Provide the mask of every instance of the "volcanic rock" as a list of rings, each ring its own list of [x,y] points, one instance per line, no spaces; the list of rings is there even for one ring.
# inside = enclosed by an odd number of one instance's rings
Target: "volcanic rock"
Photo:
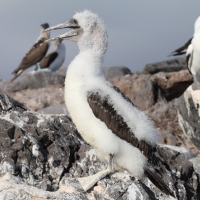
[[[181,57],[183,58],[178,58],[165,61],[153,63],[151,64],[147,64],[144,69],[144,73],[154,74],[160,72],[174,72],[182,70],[187,69],[187,66],[185,57]]]
[[[104,160],[99,159],[94,149],[87,144],[81,137],[70,118],[66,115],[45,115],[34,112],[27,108],[21,103],[4,94],[0,94],[0,138],[0,148],[1,152],[0,157],[0,194],[2,199],[10,198],[21,199],[19,198],[30,199],[43,199],[47,198],[68,199],[121,199],[123,200],[132,198],[139,199],[164,199],[169,198],[162,192],[147,178],[140,180],[130,176],[129,172],[120,171],[112,174],[104,178],[100,181],[87,193],[82,190],[77,178],[91,175],[106,168],[107,164]],[[178,199],[198,199],[200,193],[199,180],[199,176],[194,170],[192,164],[182,155],[178,152],[169,149],[165,147],[158,147],[157,152],[156,159],[158,163],[158,171],[173,192],[173,195]]]

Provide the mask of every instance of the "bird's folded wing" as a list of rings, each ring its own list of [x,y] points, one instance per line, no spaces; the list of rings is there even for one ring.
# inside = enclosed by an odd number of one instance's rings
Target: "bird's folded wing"
[[[57,52],[53,52],[49,54],[40,61],[40,67],[43,68],[48,68],[53,61],[57,58],[58,54]]]
[[[170,55],[171,56],[178,56],[186,53],[188,46],[190,45],[193,38],[192,38],[188,40],[184,45],[177,49],[173,51]]]
[[[98,92],[92,93],[88,93],[88,98],[87,98],[89,105],[92,110],[95,117],[99,119],[106,124],[109,129],[116,135],[123,140],[124,140],[131,144],[135,147],[139,149],[148,160],[149,164],[146,166],[144,166],[145,173],[154,184],[167,194],[171,194],[172,196],[172,192],[171,190],[168,186],[162,179],[162,175],[160,171],[156,171],[155,169],[164,162],[166,162],[155,152],[160,148],[157,144],[152,145],[151,143],[144,140],[138,140],[138,138],[136,138],[134,134],[123,119],[117,112],[109,102],[109,95],[103,98],[100,95],[100,91]],[[116,92],[120,93],[125,100],[126,101],[130,103],[134,106],[130,99],[125,96],[117,87],[113,86],[113,88]],[[154,166],[154,170],[152,166]]]
[[[103,98],[100,96],[100,92],[96,91],[98,92],[92,93],[88,92],[88,96],[87,98],[89,105],[92,110],[92,111],[96,118],[100,119],[101,121],[105,123],[108,128],[116,135],[123,140],[124,140],[131,144],[135,147],[139,149],[147,158],[147,159],[151,159],[152,155],[152,151],[154,151],[154,145],[152,145],[148,142],[144,140],[138,140],[138,138],[136,138],[134,134],[128,126],[120,114],[117,113],[117,112],[114,108],[109,102],[111,102],[109,100],[110,96],[108,94],[107,96]],[[113,86],[113,89],[121,95],[124,99],[126,101],[134,106],[130,99],[125,96],[117,87]]]

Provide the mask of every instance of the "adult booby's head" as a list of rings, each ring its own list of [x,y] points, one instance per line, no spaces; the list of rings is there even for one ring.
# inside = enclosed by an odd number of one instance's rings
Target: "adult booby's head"
[[[49,28],[49,24],[48,23],[45,23],[41,24],[41,26],[44,30],[48,28]]]
[[[43,31],[46,30],[48,27],[49,29],[49,24],[47,23],[43,23],[42,25],[41,23],[41,28],[40,35],[36,41],[36,43],[39,41],[44,40],[48,40],[50,37],[50,32],[48,31]]]
[[[105,26],[103,22],[98,16],[98,15],[91,12],[92,11],[85,10],[85,11],[78,13],[75,14],[72,19],[71,19],[56,26],[46,29],[46,31],[54,30],[59,29],[69,28],[74,29],[64,34],[58,36],[49,40],[55,40],[61,38],[61,39],[65,39],[73,41],[77,43],[79,47],[80,51],[88,50],[90,49],[94,50],[97,54],[102,55],[104,55],[106,51],[108,43],[108,39],[106,30]]]

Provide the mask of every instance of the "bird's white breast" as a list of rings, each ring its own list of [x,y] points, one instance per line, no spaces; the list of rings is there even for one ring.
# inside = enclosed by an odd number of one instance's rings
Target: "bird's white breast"
[[[192,52],[191,57],[192,61],[191,59],[191,70],[192,74],[196,74],[197,71],[200,70],[200,31],[197,31],[194,35],[194,37],[192,41],[193,52]]]
[[[104,88],[111,89],[104,78],[97,72],[98,76],[95,75],[95,68],[94,70],[90,63],[98,63],[98,61],[89,59],[87,54],[80,55],[80,53],[72,62],[69,67],[67,73],[65,84],[65,99],[66,105],[71,117],[77,128],[85,140],[104,156],[106,159],[110,153],[114,155],[114,160],[116,165],[128,170],[132,175],[139,177],[143,177],[143,167],[146,163],[146,159],[141,152],[130,144],[116,136],[111,130],[107,128],[106,124],[95,117],[87,101],[87,94],[88,90],[91,91],[92,85],[100,86],[100,88]],[[90,70],[85,70],[85,67],[91,68]],[[135,162],[137,159],[137,163]]]

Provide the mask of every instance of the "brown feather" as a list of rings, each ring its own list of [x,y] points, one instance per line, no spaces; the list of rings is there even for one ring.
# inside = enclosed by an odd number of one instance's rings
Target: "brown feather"
[[[20,64],[17,69],[13,71],[13,74],[17,74],[19,70],[24,70],[32,66],[33,65],[37,64],[45,55],[48,49],[49,46],[50,45],[42,40],[41,40],[39,41],[35,44],[32,47],[22,60]]]
[[[182,51],[187,50],[188,46],[191,44],[191,40],[194,38],[192,38],[188,40],[184,45],[172,52],[173,53],[169,56],[177,56],[187,53]]]
[[[144,140],[139,140],[137,139],[132,131],[124,121],[122,117],[118,114],[111,104],[109,104],[109,96],[108,94],[105,98],[101,98],[99,92],[94,93],[89,93],[87,98],[89,105],[92,110],[95,117],[99,119],[106,124],[109,129],[116,135],[123,140],[124,140],[131,144],[135,147],[139,149],[146,157],[148,159],[149,165],[144,167],[145,173],[153,183],[163,191],[168,194],[173,195],[173,193],[166,183],[161,179],[162,175],[155,171],[151,165],[155,166],[159,163],[163,163],[164,162],[161,158],[157,158],[156,155],[157,148],[159,148],[159,146],[155,144],[153,146],[151,143]],[[124,99],[133,106],[134,106],[130,99],[125,96],[117,87],[113,86],[113,89],[121,94]]]
[[[48,68],[53,61],[57,58],[58,54],[57,52],[54,52],[49,54],[40,61],[40,68],[44,69],[42,68]]]
[[[154,149],[151,143],[148,143],[148,142],[144,140],[140,140],[140,141],[136,138],[134,134],[128,126],[124,121],[122,117],[118,114],[117,113],[113,106],[109,104],[108,100],[109,96],[108,96],[103,99],[100,96],[98,92],[94,93],[96,94],[91,93],[93,94],[88,95],[88,101],[89,105],[92,110],[94,115],[106,124],[109,129],[120,138],[126,141],[139,149],[140,149],[147,158],[152,155],[151,154],[152,150]],[[113,86],[113,90],[114,89],[122,95],[126,101],[130,103],[134,106],[130,99],[127,98],[117,87]]]

